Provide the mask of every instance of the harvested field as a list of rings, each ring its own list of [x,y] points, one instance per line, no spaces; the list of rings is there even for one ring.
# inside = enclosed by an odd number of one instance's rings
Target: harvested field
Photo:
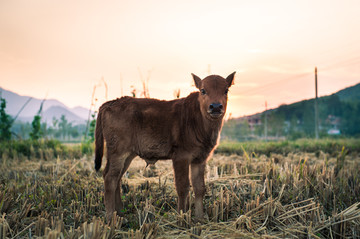
[[[93,157],[84,157],[80,159],[28,160],[0,161],[0,238],[193,238],[360,238],[360,156],[358,151],[348,152],[344,149],[331,154],[320,151],[312,153],[301,152],[281,154],[259,155],[245,151],[242,155],[227,155],[215,154],[208,163],[206,179],[207,193],[205,197],[206,216],[204,224],[192,222],[191,211],[180,214],[176,212],[177,198],[174,186],[171,161],[158,161],[155,166],[145,167],[147,163],[139,158],[135,158],[123,180],[124,218],[117,217],[110,223],[105,223],[104,192],[102,175],[93,171]],[[190,193],[190,204],[195,196]]]

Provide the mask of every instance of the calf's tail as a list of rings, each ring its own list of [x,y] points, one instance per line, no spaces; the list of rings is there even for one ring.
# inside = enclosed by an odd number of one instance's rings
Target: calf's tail
[[[98,171],[101,167],[103,154],[104,146],[104,141],[102,125],[101,118],[101,111],[99,111],[99,112],[96,123],[95,136],[95,162],[94,160],[95,166],[95,170]]]

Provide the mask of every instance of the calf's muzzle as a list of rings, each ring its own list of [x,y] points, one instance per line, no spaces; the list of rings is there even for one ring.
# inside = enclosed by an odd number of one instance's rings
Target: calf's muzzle
[[[209,107],[208,112],[211,116],[216,118],[221,116],[223,113],[223,105],[220,103],[213,103],[209,105]]]

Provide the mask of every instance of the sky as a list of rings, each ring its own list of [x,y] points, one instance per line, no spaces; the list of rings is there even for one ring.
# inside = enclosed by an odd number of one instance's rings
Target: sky
[[[91,104],[92,94],[95,85],[96,109],[105,101],[130,94],[135,87],[138,97],[142,89],[142,80],[148,80],[149,93],[152,98],[169,100],[174,98],[174,91],[180,88],[180,96],[184,97],[196,89],[191,78],[191,72],[203,78],[210,74],[227,76],[236,70],[235,83],[229,92],[228,115],[235,117],[251,114],[265,110],[265,100],[269,108],[315,97],[314,68],[318,67],[318,87],[320,96],[327,95],[360,82],[360,0],[330,1],[287,0],[217,1],[206,0],[192,1],[187,0],[177,1],[127,1],[123,0],[113,1],[31,0],[0,0],[0,86],[22,95],[57,99],[70,107],[81,106],[89,108]]]

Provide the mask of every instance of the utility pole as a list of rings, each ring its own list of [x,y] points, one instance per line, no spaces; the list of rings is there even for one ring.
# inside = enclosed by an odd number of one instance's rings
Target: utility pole
[[[265,141],[267,141],[267,136],[268,132],[267,125],[267,101],[265,101]]]
[[[317,67],[315,67],[315,105],[314,103],[315,111],[315,138],[318,139],[319,137],[318,120],[318,93],[317,76]]]

